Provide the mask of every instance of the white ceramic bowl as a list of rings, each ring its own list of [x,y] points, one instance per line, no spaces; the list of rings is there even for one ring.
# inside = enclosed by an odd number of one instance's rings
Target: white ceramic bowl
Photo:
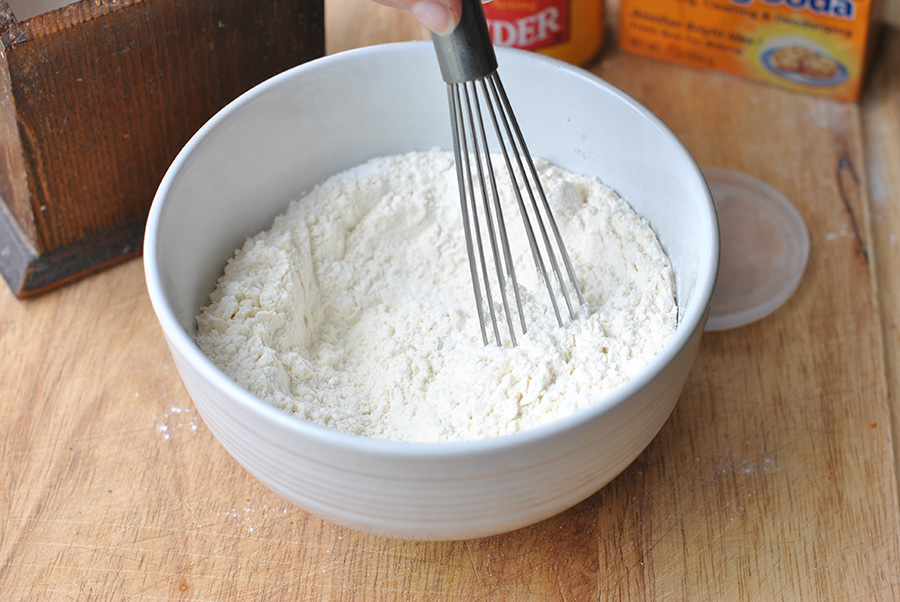
[[[499,72],[533,153],[572,171],[595,175],[620,192],[656,231],[676,270],[679,324],[672,339],[644,371],[597,404],[551,424],[491,440],[434,444],[401,443],[368,439],[323,428],[276,409],[234,384],[194,344],[195,314],[205,304],[226,261],[248,236],[266,229],[292,198],[333,174],[376,156],[451,146],[446,92],[430,42],[414,42],[356,50],[307,63],[262,83],[220,111],[189,141],[164,177],[149,214],[143,251],[149,295],[181,376],[206,424],[234,458],[260,481],[291,502],[321,517],[364,531],[411,539],[462,539],[505,532],[545,519],[589,497],[629,465],[657,434],[671,412],[693,364],[705,322],[718,264],[718,233],[714,207],[700,170],[679,141],[655,116],[625,94],[583,70],[532,53],[498,48]]]

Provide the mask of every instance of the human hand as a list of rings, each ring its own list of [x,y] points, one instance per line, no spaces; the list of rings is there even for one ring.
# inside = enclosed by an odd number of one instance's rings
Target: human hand
[[[461,0],[373,0],[377,3],[407,11],[411,14],[423,25],[433,32],[440,35],[448,35],[452,33],[459,21],[461,13]]]

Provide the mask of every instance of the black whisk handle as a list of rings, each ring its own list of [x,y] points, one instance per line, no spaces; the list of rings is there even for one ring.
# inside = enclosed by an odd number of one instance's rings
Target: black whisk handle
[[[463,0],[460,22],[454,32],[446,36],[431,34],[444,81],[451,84],[473,81],[483,78],[497,70],[497,62],[482,5],[480,0]]]

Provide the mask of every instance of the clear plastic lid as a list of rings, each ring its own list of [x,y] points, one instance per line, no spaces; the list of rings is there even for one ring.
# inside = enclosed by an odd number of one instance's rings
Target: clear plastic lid
[[[721,243],[720,265],[713,293],[709,318],[705,330],[710,331],[733,329],[758,320],[772,313],[788,300],[800,283],[808,260],[810,245],[808,233],[802,217],[785,197],[769,185],[741,172],[708,166],[701,168],[709,186],[718,214]]]

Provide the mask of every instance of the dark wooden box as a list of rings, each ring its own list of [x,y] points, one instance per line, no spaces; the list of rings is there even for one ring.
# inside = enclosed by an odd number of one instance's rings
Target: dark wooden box
[[[6,0],[0,0],[0,272],[18,297],[31,296],[140,253],[146,216],[154,194],[167,166],[191,135],[220,108],[254,85],[286,69],[324,54],[324,0],[85,0],[18,22]]]

